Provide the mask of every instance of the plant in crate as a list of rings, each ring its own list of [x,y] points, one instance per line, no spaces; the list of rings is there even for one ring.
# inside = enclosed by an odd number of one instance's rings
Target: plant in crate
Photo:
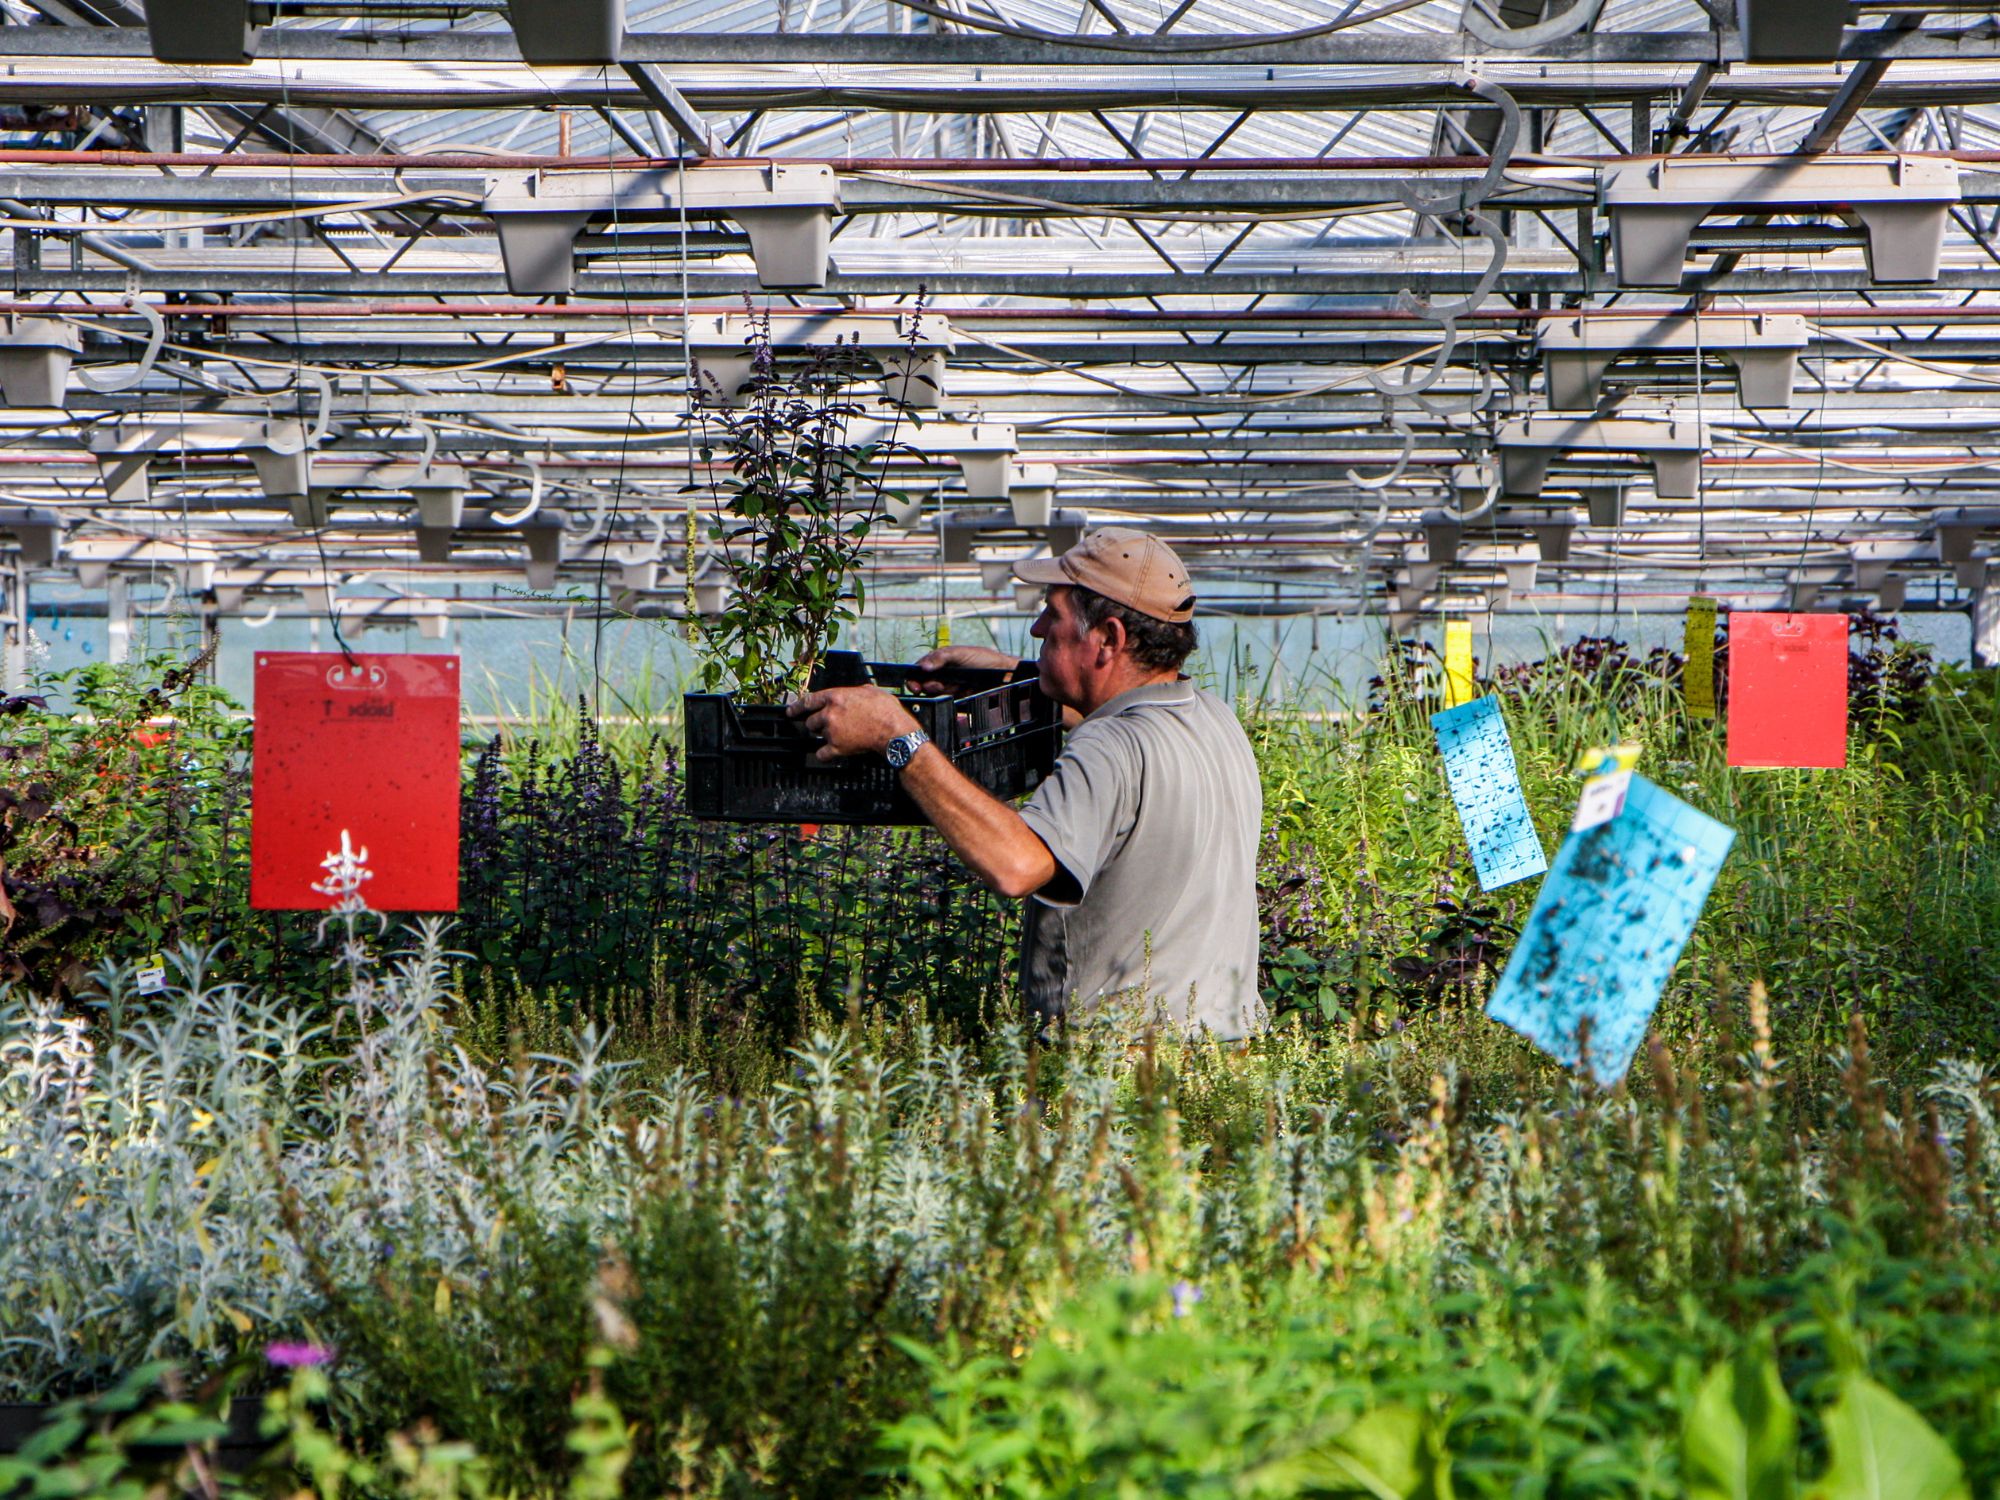
[[[703,371],[693,405],[705,482],[695,483],[707,506],[712,554],[729,586],[720,608],[707,614],[688,611],[706,689],[732,688],[744,702],[775,705],[806,686],[823,654],[865,603],[858,567],[873,525],[893,496],[883,486],[895,458],[923,459],[920,451],[902,437],[903,423],[917,423],[908,402],[886,398],[887,417],[873,417],[854,391],[858,382],[875,377],[874,360],[849,343],[808,349],[802,364],[780,368],[770,339],[769,318],[750,310],[750,379],[737,394]],[[916,360],[922,296],[910,325],[911,359]]]
[[[881,364],[851,343],[807,350],[803,363],[778,364],[766,318],[750,312],[748,379],[729,387],[708,374],[698,383],[693,418],[701,432],[699,492],[706,501],[711,559],[720,568],[727,595],[713,612],[697,611],[696,525],[689,526],[689,619],[706,692],[686,697],[688,810],[698,817],[767,822],[913,824],[925,821],[880,758],[826,766],[812,759],[818,742],[787,716],[783,705],[800,690],[869,684],[901,690],[924,731],[968,774],[998,796],[1015,797],[1031,789],[1052,766],[1059,727],[1056,711],[1032,683],[1010,681],[1008,673],[953,671],[952,697],[913,682],[904,669],[864,664],[856,653],[830,650],[866,602],[860,567],[876,519],[898,498],[884,487],[891,462],[925,456],[903,437],[903,423],[915,424],[911,387],[931,381],[921,349],[923,295],[919,291],[903,354]],[[885,415],[875,417],[855,395],[856,385],[886,377]]]

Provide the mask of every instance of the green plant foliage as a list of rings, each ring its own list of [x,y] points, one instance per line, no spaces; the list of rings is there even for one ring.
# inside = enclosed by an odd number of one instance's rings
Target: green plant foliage
[[[1682,1440],[1682,1470],[1690,1500],[1789,1500],[1796,1492],[1797,1421],[1793,1405],[1785,1391],[1774,1351],[1767,1339],[1746,1344],[1733,1358],[1715,1366],[1698,1389]]]
[[[1972,1500],[1959,1459],[1917,1412],[1873,1381],[1852,1374],[1842,1381],[1838,1398],[1824,1419],[1832,1460],[1827,1472],[1810,1491],[1811,1500]]]
[[[1762,996],[1718,1002],[1713,1032],[1610,1095],[1542,1070],[1512,1038],[1445,1011],[1378,1039],[1289,1024],[1242,1051],[1100,1028],[1048,1049],[1011,1027],[975,1047],[943,1043],[925,1022],[857,1018],[809,1037],[755,1087],[640,1069],[587,1024],[559,1050],[481,1062],[454,1031],[443,935],[434,923],[411,953],[377,964],[359,927],[342,941],[348,992],[328,1018],[212,980],[190,956],[168,996],[124,999],[126,1025],[110,1036],[45,1000],[0,1009],[0,1392],[61,1398],[163,1356],[204,1380],[281,1338],[337,1345],[329,1405],[288,1463],[371,1464],[377,1482],[463,1443],[496,1493],[852,1494],[874,1485],[966,1494],[1324,1493],[1668,1495],[1731,1478],[1767,1494],[1780,1379],[1800,1408],[1799,1463],[1845,1465],[1843,1383],[1865,1375],[1910,1404],[1978,1487],[2000,1481],[1995,1395],[2000,1386],[2000,1085],[1976,1062],[1934,1059],[1921,1096],[1885,1085],[1858,1024],[1823,1091],[1805,1096],[1776,1053]],[[1690,1461],[1695,1418],[1720,1424]]]
[[[1194,1313],[1189,1286],[1149,1277],[1111,1283],[1067,1311],[1020,1365],[989,1357],[958,1361],[906,1340],[903,1346],[932,1380],[933,1407],[887,1427],[881,1441],[914,1495],[1064,1497],[1158,1494],[1222,1497],[1358,1496],[1450,1500],[1450,1465],[1436,1421],[1409,1405],[1373,1405],[1365,1385],[1315,1382],[1312,1368],[1285,1358],[1296,1350],[1262,1351],[1214,1336]]]
[[[2000,974],[2000,677],[1894,669],[1875,683],[1844,773],[1738,775],[1722,765],[1714,726],[1685,720],[1665,668],[1594,646],[1502,686],[1531,807],[1552,842],[1574,801],[1574,753],[1613,736],[1639,739],[1655,778],[1743,831],[1633,1076],[1609,1093],[1567,1077],[1477,1011],[1531,893],[1472,889],[1415,680],[1387,679],[1373,712],[1327,719],[1271,703],[1253,720],[1271,810],[1260,872],[1273,1029],[1240,1048],[1138,1032],[1115,1010],[1050,1042],[1013,1021],[1010,909],[973,889],[937,841],[919,833],[700,826],[680,814],[669,737],[604,746],[585,715],[479,757],[466,803],[466,912],[379,960],[377,923],[279,925],[241,907],[240,731],[218,702],[213,759],[118,762],[118,797],[48,747],[83,744],[164,684],[132,671],[102,674],[94,723],[24,705],[0,720],[9,870],[73,870],[120,915],[59,930],[22,962],[57,979],[0,993],[0,1396],[86,1402],[169,1359],[198,1400],[158,1391],[131,1400],[210,1416],[231,1380],[269,1402],[270,1469],[219,1476],[199,1428],[174,1452],[108,1435],[124,1417],[70,1408],[8,1475],[27,1492],[373,1495],[1607,1497],[1966,1496],[2000,1487],[2000,1087],[1992,1068]],[[262,1359],[274,1339],[335,1346],[334,1363],[280,1378]],[[134,995],[129,959],[166,945],[169,992]],[[162,868],[190,883],[164,909],[144,875]]]
[[[93,964],[108,956],[130,957],[163,950],[236,919],[246,904],[237,870],[247,836],[247,724],[228,697],[203,679],[206,657],[182,664],[159,658],[133,670],[100,663],[58,675],[41,692],[0,701],[0,976],[44,992],[80,990]],[[49,711],[48,694],[59,690],[74,702],[75,715]]]
[[[875,362],[852,345],[815,349],[802,367],[780,367],[769,338],[769,316],[746,302],[752,377],[741,399],[708,381],[698,384],[694,414],[705,483],[690,486],[709,514],[709,535],[730,588],[720,610],[705,614],[690,608],[689,624],[709,690],[727,686],[754,703],[777,703],[804,688],[819,657],[866,603],[859,565],[870,532],[892,495],[883,490],[888,464],[899,456],[922,460],[921,452],[899,436],[905,423],[915,428],[915,410],[896,402],[884,435],[872,437],[872,413],[850,387],[875,375]],[[915,361],[924,296],[912,304],[910,360]]]

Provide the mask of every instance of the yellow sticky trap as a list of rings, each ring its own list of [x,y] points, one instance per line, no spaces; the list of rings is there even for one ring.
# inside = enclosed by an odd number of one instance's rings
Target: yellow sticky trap
[[[1576,770],[1578,774],[1587,778],[1633,769],[1642,751],[1641,744],[1629,742],[1610,746],[1590,747],[1580,754]]]
[[[1697,595],[1690,598],[1685,624],[1683,685],[1685,705],[1690,716],[1708,718],[1715,717],[1713,655],[1717,601],[1709,596]]]
[[[683,545],[684,549],[684,613],[683,630],[685,638],[690,644],[699,645],[703,641],[695,582],[699,566],[698,513],[691,499],[685,512]]]
[[[943,649],[951,646],[951,630],[948,618],[940,618],[935,631],[934,645],[936,649]]]
[[[1444,671],[1445,708],[1449,709],[1470,702],[1475,695],[1473,672],[1473,629],[1470,621],[1450,621],[1445,624]]]

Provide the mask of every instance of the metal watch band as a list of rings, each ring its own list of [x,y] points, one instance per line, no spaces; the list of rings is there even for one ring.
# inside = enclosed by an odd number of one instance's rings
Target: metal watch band
[[[905,768],[924,745],[931,743],[930,737],[921,730],[914,730],[891,739],[885,750],[885,759],[891,768],[899,771]]]

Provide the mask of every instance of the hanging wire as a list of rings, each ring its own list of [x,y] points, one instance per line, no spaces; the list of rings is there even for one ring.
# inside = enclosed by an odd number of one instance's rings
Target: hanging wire
[[[628,368],[628,404],[621,436],[611,504],[600,542],[595,584],[592,653],[593,687],[591,701],[594,725],[602,729],[602,647],[606,597],[606,575],[625,496],[631,443],[637,422],[639,348],[623,254],[614,255],[631,358]],[[614,242],[620,237],[619,198],[616,170],[616,142],[607,128],[606,169],[610,182],[611,217]],[[607,116],[613,106],[607,67],[601,68]],[[681,198],[683,221],[683,274],[685,287],[685,196],[683,174]],[[683,148],[680,171],[684,174],[685,152]],[[686,317],[686,295],[682,299],[684,322]]]
[[[332,526],[332,512],[330,506],[326,521],[310,528],[319,560],[326,609],[333,638],[349,669],[357,667],[357,660],[342,631],[334,586],[325,549],[325,532]],[[290,243],[289,270],[289,298],[293,340],[295,390],[303,389],[304,377],[302,321],[300,315],[300,243],[295,232]],[[290,136],[292,116],[289,94],[289,75],[285,67],[281,41],[276,59],[281,95],[281,106],[287,122],[287,145],[293,148],[287,155],[286,176],[289,202],[296,207],[300,200],[296,176],[297,141]],[[273,38],[283,38],[283,28],[272,28]]]
[[[1827,465],[1825,421],[1830,384],[1827,378],[1829,361],[1823,356],[1820,374],[1815,451],[1817,466],[1800,543],[1798,560],[1793,570],[1792,590],[1785,602],[1787,615],[1795,612],[1798,590],[1803,586],[1806,561],[1814,533],[1817,505],[1825,483]],[[1812,278],[1818,322],[1825,318],[1824,293],[1816,265],[1808,265],[1808,273]]]

